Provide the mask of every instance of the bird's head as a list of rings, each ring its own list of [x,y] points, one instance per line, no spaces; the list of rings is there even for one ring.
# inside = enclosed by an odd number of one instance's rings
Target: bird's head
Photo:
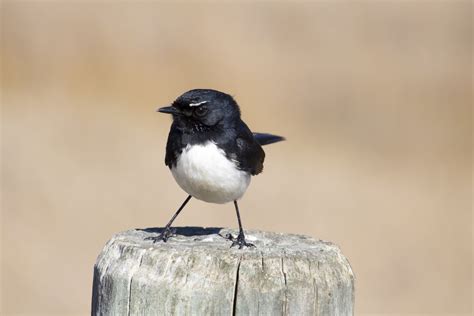
[[[192,130],[201,130],[219,125],[224,126],[231,123],[240,117],[240,111],[238,106],[234,99],[229,95],[215,90],[205,89],[194,89],[183,94],[174,101],[171,106],[161,107],[157,111],[163,113],[172,114],[174,121],[179,127]]]

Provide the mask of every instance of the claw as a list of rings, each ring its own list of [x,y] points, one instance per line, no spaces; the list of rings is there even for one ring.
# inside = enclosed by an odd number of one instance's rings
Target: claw
[[[226,238],[232,241],[231,248],[235,246],[238,246],[239,249],[243,249],[245,247],[255,247],[255,245],[246,241],[243,233],[238,233],[240,234],[236,237],[238,238],[233,237],[229,232],[227,235],[226,233]]]
[[[157,236],[146,237],[145,240],[152,240],[154,244],[155,243],[160,241],[167,242],[167,240],[171,237],[175,235],[176,229],[166,228]]]

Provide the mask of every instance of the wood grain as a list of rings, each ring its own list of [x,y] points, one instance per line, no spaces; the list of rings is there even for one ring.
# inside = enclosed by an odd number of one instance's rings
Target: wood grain
[[[97,260],[94,271],[92,315],[353,315],[354,297],[354,277],[349,263],[337,246],[331,243],[314,239],[306,236],[255,231],[247,231],[247,239],[257,247],[240,250],[230,247],[231,242],[222,237],[229,233],[236,235],[236,231],[217,228],[184,227],[177,229],[177,235],[165,243],[153,243],[144,238],[155,235],[160,229],[131,230],[116,234],[106,245]]]

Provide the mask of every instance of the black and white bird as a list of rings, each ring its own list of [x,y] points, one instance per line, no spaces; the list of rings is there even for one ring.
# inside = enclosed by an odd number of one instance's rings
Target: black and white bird
[[[227,236],[232,242],[232,246],[244,247],[254,245],[246,241],[242,225],[237,201],[243,196],[251,181],[251,176],[256,175],[262,172],[265,153],[261,146],[284,140],[281,136],[261,133],[252,133],[246,124],[242,121],[239,107],[235,100],[229,95],[215,90],[205,89],[196,89],[187,92],[179,97],[169,106],[158,108],[158,112],[172,114],[173,120],[167,142],[165,162],[180,187],[189,195],[179,208],[163,230],[158,236],[148,238],[155,242],[160,241],[166,242],[173,233],[171,226],[174,220],[192,197],[206,202],[223,204],[230,202],[234,203],[239,226],[239,233],[237,237]]]

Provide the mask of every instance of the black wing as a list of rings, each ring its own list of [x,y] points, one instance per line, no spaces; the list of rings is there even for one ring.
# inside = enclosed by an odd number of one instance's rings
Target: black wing
[[[248,172],[253,175],[257,175],[263,171],[263,166],[265,155],[265,153],[260,144],[258,143],[253,134],[244,122],[240,123],[236,131],[237,132],[235,140],[236,148],[235,157],[232,158],[237,161],[240,169]]]

